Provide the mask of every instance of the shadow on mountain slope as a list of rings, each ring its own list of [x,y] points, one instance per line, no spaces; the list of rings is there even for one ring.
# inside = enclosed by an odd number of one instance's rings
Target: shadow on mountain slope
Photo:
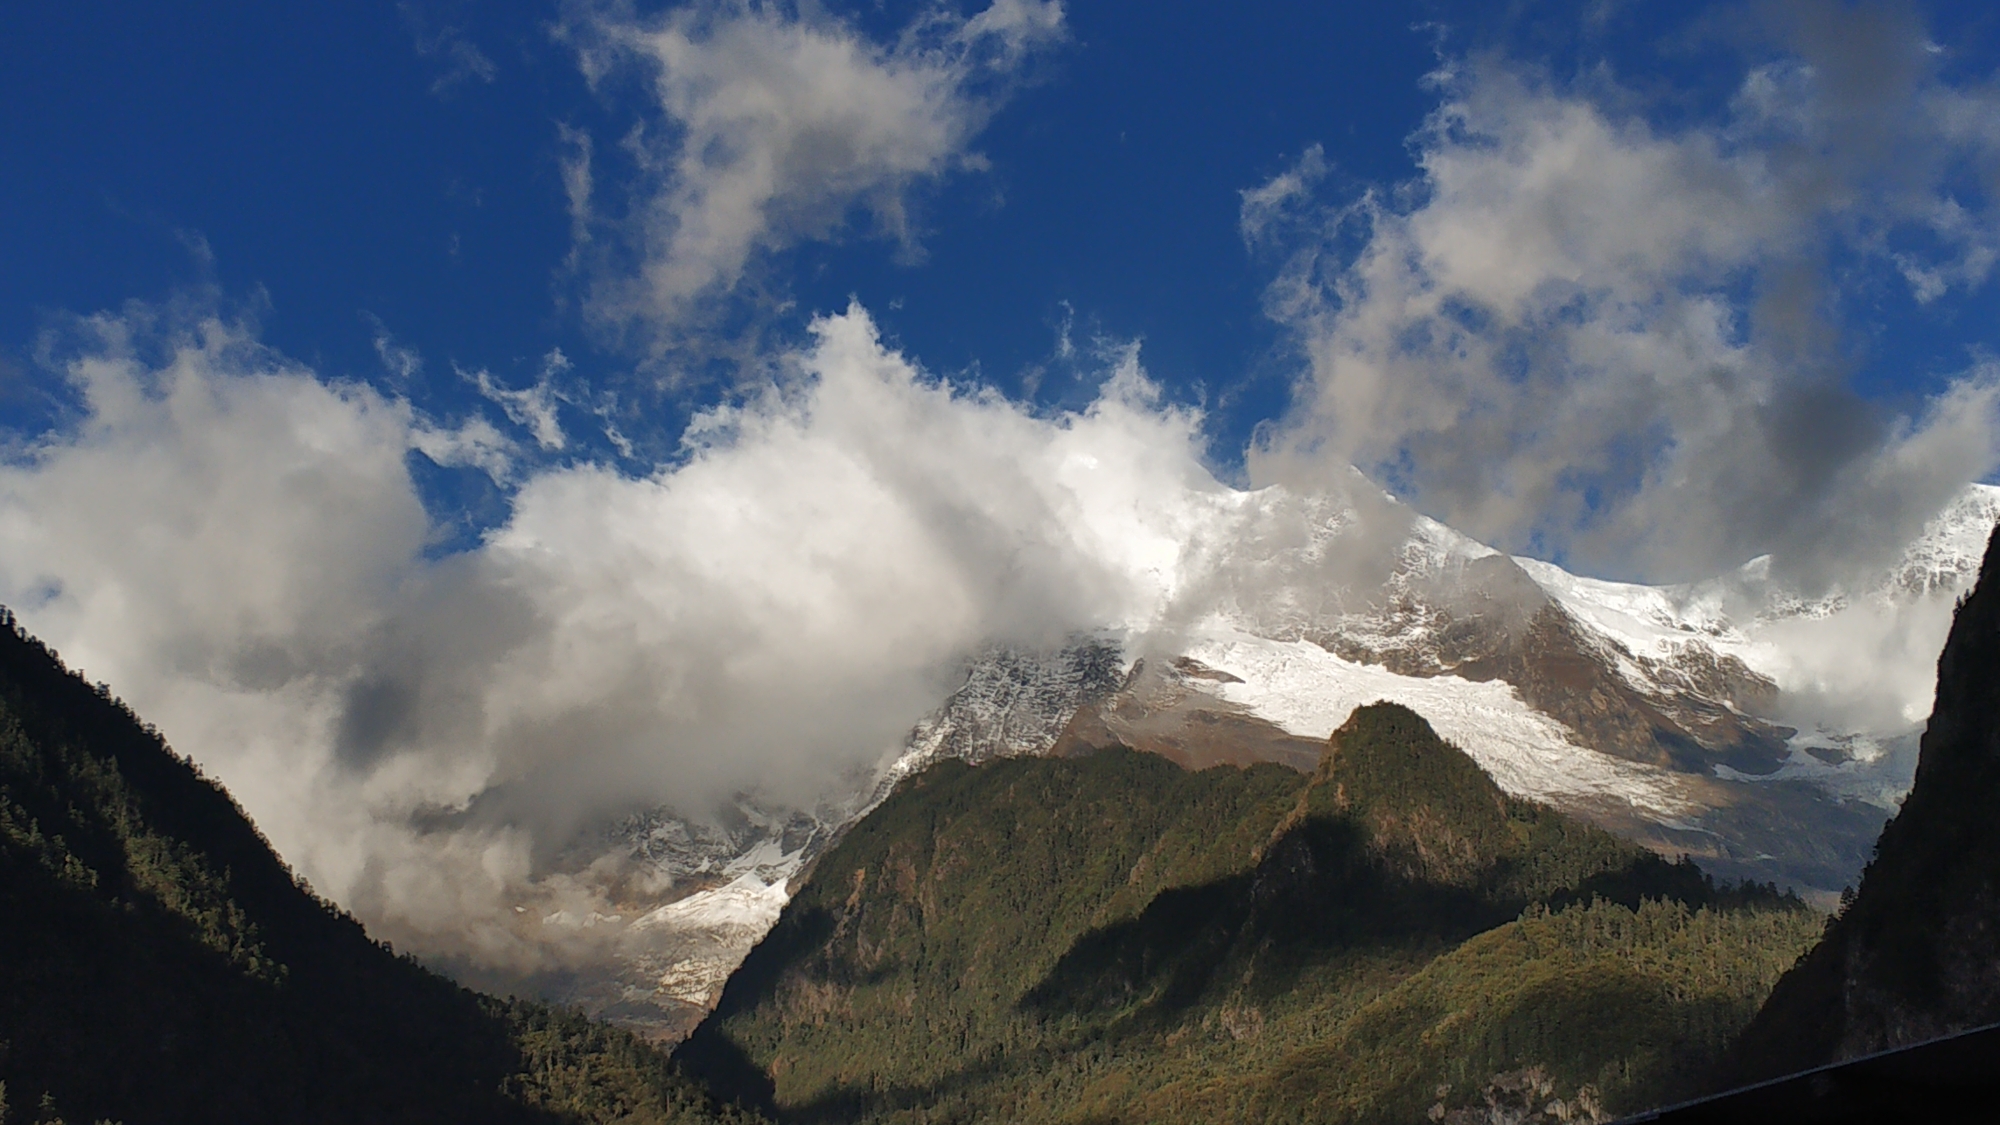
[[[1504,1070],[1521,1050],[1566,1049],[1565,1027],[1604,1027],[1600,1002],[1663,1002],[1646,1038],[1601,1035],[1560,1074],[1567,1091],[1603,1083],[1613,1097],[1654,1097],[1681,1090],[1742,1023],[1818,924],[1804,907],[1766,887],[1718,891],[1702,873],[1500,791],[1478,767],[1404,707],[1359,708],[1309,776],[1268,765],[1189,772],[1118,746],[1083,757],[939,765],[905,785],[825,857],[677,1057],[729,1094],[756,1100],[786,1121],[987,1120],[1282,1118],[1318,1103],[1312,1119],[1374,1120],[1423,1110],[1439,1081],[1476,1084],[1490,1072],[1453,1074],[1457,1059]],[[1302,1061],[1329,1043],[1345,1044],[1315,1072]],[[1451,1013],[1483,1011],[1471,1026]]]
[[[1779,982],[1732,1058],[1731,1078],[1742,1081],[1766,1078],[2000,1021],[2000,823],[1992,813],[2000,792],[2000,528],[1987,548],[1978,583],[1960,604],[1938,664],[1936,704],[1922,738],[1914,785],[1895,818],[1885,827],[1856,894],[1816,948]]]
[[[538,1005],[478,996],[371,941],[356,920],[301,887],[227,793],[174,753],[105,689],[87,685],[0,612],[0,1084],[0,1096],[86,1120],[334,1122],[693,1122],[731,1118],[632,1036]]]

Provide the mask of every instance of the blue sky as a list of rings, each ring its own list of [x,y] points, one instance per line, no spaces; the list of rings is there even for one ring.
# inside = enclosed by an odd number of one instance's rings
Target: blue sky
[[[562,264],[570,246],[559,126],[592,130],[610,145],[630,122],[631,89],[588,90],[571,50],[550,33],[562,15],[552,4],[375,6],[210,4],[176,10],[84,3],[37,6],[5,39],[5,176],[0,251],[0,339],[24,368],[50,312],[87,312],[212,284],[225,302],[254,307],[268,343],[346,378],[380,377],[372,342],[378,324],[440,366],[448,360],[526,382],[549,349],[560,346],[590,379],[624,380],[633,358],[584,332]],[[1238,191],[1281,171],[1308,143],[1327,141],[1356,182],[1395,182],[1414,170],[1403,142],[1435,101],[1419,85],[1436,60],[1428,7],[1315,12],[1308,5],[1218,17],[1198,4],[1073,8],[1068,41],[1045,54],[974,144],[991,166],[924,185],[919,214],[920,263],[862,229],[798,249],[783,272],[801,310],[836,310],[857,294],[912,352],[939,371],[967,371],[1016,393],[1022,372],[1049,357],[1066,318],[1078,334],[1145,339],[1149,368],[1178,395],[1231,395],[1217,416],[1220,455],[1232,459],[1250,424],[1281,407],[1287,371],[1258,302],[1269,271],[1247,254],[1237,231]],[[916,9],[842,13],[885,39]],[[1078,401],[1090,392],[1054,379],[1040,390],[1047,401]],[[436,379],[421,391],[468,408],[464,388]]]
[[[3,415],[18,431],[44,426],[61,381],[35,362],[38,337],[62,316],[194,293],[256,321],[263,341],[330,377],[375,381],[446,417],[483,406],[453,365],[526,387],[556,347],[590,387],[625,391],[623,430],[656,456],[669,452],[689,409],[728,393],[715,374],[655,396],[647,358],[586,324],[561,171],[578,133],[594,138],[600,189],[619,190],[619,138],[649,113],[643,81],[620,75],[591,88],[560,29],[592,8],[419,0],[394,6],[197,4],[164,8],[88,1],[23,10],[0,45],[0,94],[13,109],[0,125],[0,345],[17,375]],[[1425,76],[1460,59],[1495,52],[1571,85],[1614,75],[1637,114],[1666,124],[1716,118],[1748,67],[1774,50],[1735,6],[1617,3],[1492,6],[1435,2],[1400,5],[1260,5],[1225,13],[1197,4],[1074,4],[1065,9],[1065,31],[1016,69],[965,146],[984,166],[923,177],[908,192],[914,225],[907,243],[879,236],[866,215],[772,255],[757,282],[794,303],[788,315],[755,314],[781,334],[858,296],[889,337],[932,370],[1057,407],[1088,402],[1102,368],[1054,362],[1058,337],[1143,342],[1143,362],[1171,399],[1205,405],[1214,464],[1236,474],[1253,426],[1282,414],[1301,366],[1293,336],[1263,311],[1278,259],[1244,246],[1239,195],[1288,169],[1310,145],[1322,145],[1332,172],[1320,188],[1331,204],[1413,181],[1413,135],[1441,100]],[[1857,389],[1904,410],[1988,343],[1996,305],[1989,285],[1920,307],[1897,285],[1860,284],[1846,297],[1840,322]],[[1929,5],[1920,11],[1955,75],[1989,75],[1996,61],[1994,16],[1981,5]],[[881,3],[824,10],[878,43],[892,42],[927,6]],[[373,343],[384,331],[426,361],[416,385],[391,385]],[[612,456],[584,427],[569,456]]]

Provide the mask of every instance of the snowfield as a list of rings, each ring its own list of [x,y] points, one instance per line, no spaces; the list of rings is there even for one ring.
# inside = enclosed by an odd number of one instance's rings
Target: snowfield
[[[1325,740],[1357,707],[1379,701],[1399,702],[1424,716],[1441,736],[1462,748],[1510,794],[1544,800],[1568,796],[1611,797],[1668,819],[1690,811],[1685,780],[1669,771],[1621,760],[1577,746],[1565,726],[1527,707],[1512,686],[1501,682],[1471,682],[1455,676],[1412,677],[1345,660],[1310,642],[1273,640],[1245,633],[1220,620],[1212,620],[1186,655],[1239,678],[1244,682],[1219,684],[1213,689],[1224,699],[1299,736]]]

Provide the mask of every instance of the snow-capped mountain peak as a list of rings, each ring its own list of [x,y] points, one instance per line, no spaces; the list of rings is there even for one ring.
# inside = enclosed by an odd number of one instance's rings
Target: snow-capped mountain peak
[[[1266,759],[1309,770],[1327,736],[1358,705],[1386,699],[1413,707],[1513,793],[1556,804],[1669,853],[1697,855],[1716,874],[1769,879],[1827,896],[1857,874],[1877,830],[1907,782],[1930,668],[1958,593],[1969,587],[2000,508],[2000,488],[1975,484],[1929,521],[1891,567],[1843,589],[1804,598],[1773,581],[1768,560],[1706,582],[1656,587],[1577,576],[1549,562],[1504,555],[1433,520],[1405,512],[1393,541],[1352,506],[1275,489],[1208,497],[1183,515],[1185,542],[1156,609],[1046,650],[994,645],[967,656],[961,681],[876,772],[811,811],[765,808],[748,798],[718,815],[691,818],[664,809],[626,823],[613,836],[666,890],[622,929],[614,984],[580,989],[577,999],[670,1036],[696,1018],[785,903],[789,881],[898,782],[946,757],[970,761],[1125,744],[1195,766]]]

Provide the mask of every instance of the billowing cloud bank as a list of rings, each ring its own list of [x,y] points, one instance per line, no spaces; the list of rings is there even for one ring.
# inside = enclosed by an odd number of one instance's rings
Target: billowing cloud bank
[[[668,802],[694,809],[743,789],[806,805],[895,748],[948,687],[944,679],[962,656],[989,640],[1046,643],[1082,626],[1148,626],[1175,584],[1205,510],[1228,499],[1199,462],[1197,416],[1153,405],[1151,389],[1129,356],[1085,413],[1044,419],[994,396],[931,382],[881,345],[859,309],[816,322],[812,346],[781,363],[790,375],[747,403],[698,416],[679,462],[640,479],[587,465],[532,475],[515,495],[511,519],[473,552],[427,560],[428,524],[406,464],[410,451],[458,449],[465,437],[430,429],[408,404],[361,387],[326,383],[216,320],[178,331],[108,316],[90,322],[91,344],[68,368],[87,409],[76,429],[51,436],[0,474],[0,598],[89,675],[105,680],[237,792],[284,853],[324,890],[407,941],[503,954],[509,905],[570,832],[614,812]]]
[[[1244,233],[1290,254],[1271,309],[1298,330],[1311,359],[1294,411],[1252,455],[1258,480],[1308,480],[1354,463],[1430,514],[1498,546],[1652,581],[1698,578],[1770,551],[1805,584],[1830,582],[1883,559],[1964,483],[1993,469],[2000,376],[1990,363],[1971,364],[1913,413],[1895,415],[1850,390],[1855,342],[1847,315],[1891,297],[1918,308],[1986,281],[1999,246],[2000,94],[1991,85],[1949,86],[1939,76],[1940,52],[1913,23],[1878,8],[1820,4],[1784,8],[1788,53],[1748,69],[1722,118],[1669,126],[1649,122],[1642,99],[1605,79],[1560,86],[1530,69],[1480,57],[1435,75],[1444,100],[1415,140],[1422,178],[1400,193],[1374,193],[1330,212],[1313,201],[1325,162],[1315,149],[1297,168],[1244,196]]]

